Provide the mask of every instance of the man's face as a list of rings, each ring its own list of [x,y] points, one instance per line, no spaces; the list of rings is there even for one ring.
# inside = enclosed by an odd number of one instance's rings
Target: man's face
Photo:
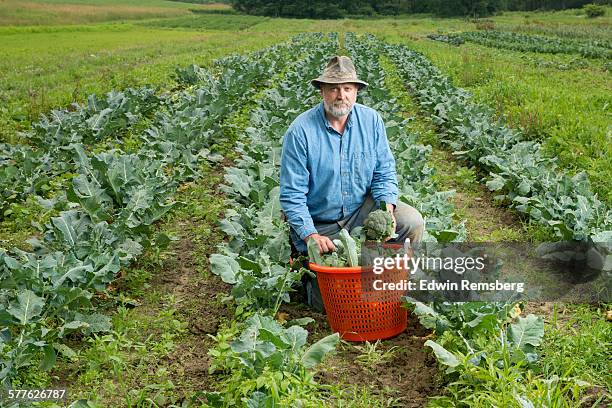
[[[341,118],[349,114],[356,100],[358,87],[352,83],[344,83],[340,84],[321,84],[320,91],[323,99],[325,111],[336,118]]]

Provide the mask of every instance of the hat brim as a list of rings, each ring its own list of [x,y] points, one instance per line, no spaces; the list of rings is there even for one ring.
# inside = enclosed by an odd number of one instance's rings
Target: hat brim
[[[369,85],[368,83],[360,80],[359,79],[345,80],[337,79],[339,80],[331,79],[316,78],[316,79],[311,80],[311,84],[318,89],[320,89],[322,83],[323,84],[330,84],[353,83],[357,85],[358,85],[359,89],[365,88]]]

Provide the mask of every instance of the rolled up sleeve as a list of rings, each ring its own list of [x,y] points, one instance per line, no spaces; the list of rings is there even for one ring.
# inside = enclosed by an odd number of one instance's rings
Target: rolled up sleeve
[[[305,137],[290,129],[289,129],[284,137],[281,160],[280,177],[280,203],[290,225],[302,240],[312,234],[317,232],[307,206],[307,194],[309,190],[309,179],[310,173],[307,167],[307,162],[308,156]]]
[[[395,205],[397,204],[398,190],[395,161],[389,145],[384,124],[380,115],[377,115],[376,132],[376,166],[373,175],[371,186],[372,198],[378,203],[383,202]]]

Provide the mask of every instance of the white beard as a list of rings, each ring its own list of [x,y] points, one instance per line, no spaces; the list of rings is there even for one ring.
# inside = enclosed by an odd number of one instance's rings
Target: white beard
[[[325,111],[335,118],[340,118],[346,116],[350,112],[352,108],[352,104],[344,101],[338,102],[333,102],[331,105],[324,101],[324,105]]]

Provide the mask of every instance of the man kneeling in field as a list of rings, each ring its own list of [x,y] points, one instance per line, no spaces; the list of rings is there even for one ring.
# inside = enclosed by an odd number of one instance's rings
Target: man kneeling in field
[[[336,250],[332,240],[338,238],[341,229],[351,230],[361,225],[370,212],[379,208],[382,202],[393,217],[397,238],[388,241],[402,243],[408,238],[414,243],[420,242],[424,227],[423,217],[415,208],[397,200],[398,194],[395,161],[389,146],[382,118],[374,109],[356,103],[357,93],[369,84],[358,78],[351,58],[344,56],[336,56],[330,59],[321,76],[310,82],[319,89],[323,100],[320,104],[301,114],[292,123],[284,136],[280,176],[280,203],[289,223],[292,244],[299,253],[307,252],[307,240],[316,240],[321,253]],[[307,283],[308,303],[319,309],[323,306],[314,280]]]

